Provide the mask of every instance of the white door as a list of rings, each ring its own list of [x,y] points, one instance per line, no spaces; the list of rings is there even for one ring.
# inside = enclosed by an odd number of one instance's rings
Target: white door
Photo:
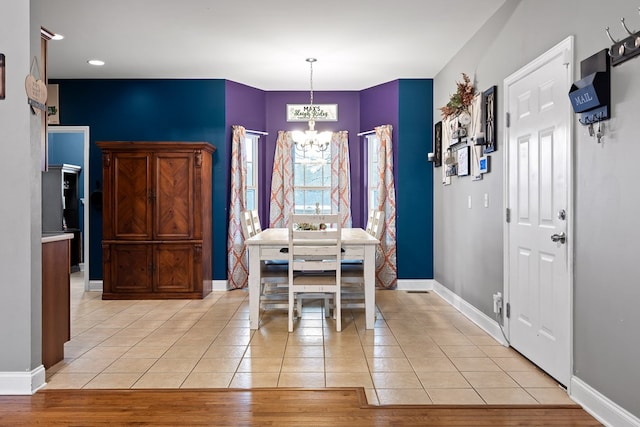
[[[512,346],[564,385],[568,385],[571,371],[571,301],[570,248],[571,186],[571,111],[568,94],[572,79],[573,38],[569,38],[505,80],[505,103],[510,123],[505,132],[507,156],[506,174],[507,206],[511,220],[506,225],[506,295],[511,308],[508,321],[510,342]]]

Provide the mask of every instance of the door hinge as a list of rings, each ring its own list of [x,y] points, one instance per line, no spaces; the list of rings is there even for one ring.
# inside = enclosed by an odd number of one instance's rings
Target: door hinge
[[[506,317],[509,318],[510,318],[510,304],[508,301],[506,304]]]
[[[505,113],[505,117],[506,127],[509,128],[510,126],[510,113],[508,112]]]
[[[506,208],[505,216],[507,224],[508,223],[510,223],[511,219],[511,215],[510,208]]]

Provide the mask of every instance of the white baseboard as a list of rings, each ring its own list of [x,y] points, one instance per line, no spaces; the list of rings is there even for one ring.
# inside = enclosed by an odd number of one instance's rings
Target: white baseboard
[[[508,346],[507,342],[503,336],[500,327],[497,321],[488,316],[441,284],[435,280],[433,280],[433,290],[441,297],[460,312],[490,335],[497,341],[504,346]]]
[[[582,406],[591,415],[606,426],[625,427],[640,427],[640,419],[627,411],[575,376],[571,378],[571,398]]]
[[[44,366],[41,365],[30,372],[0,372],[0,395],[31,395],[46,385],[45,371]]]
[[[433,279],[398,279],[396,290],[413,291],[428,291],[433,289]]]
[[[103,290],[103,281],[101,280],[90,280],[89,283],[89,291],[96,292],[102,292]]]
[[[227,291],[227,280],[212,280],[212,291]]]

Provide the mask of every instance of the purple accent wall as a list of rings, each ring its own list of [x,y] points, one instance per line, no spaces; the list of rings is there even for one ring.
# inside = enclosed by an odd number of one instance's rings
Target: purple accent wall
[[[326,91],[320,92],[314,91],[314,104],[338,104],[338,122],[316,122],[316,131],[339,131],[346,130],[349,134],[349,151],[351,166],[352,212],[354,227],[364,227],[362,209],[361,196],[362,190],[362,165],[363,161],[362,146],[358,137],[360,117],[360,93],[355,91]],[[262,160],[260,166],[260,182],[265,184],[260,191],[260,212],[265,218],[264,222],[268,225],[269,211],[269,197],[271,186],[271,178],[278,131],[306,130],[308,127],[306,122],[286,122],[286,104],[309,104],[309,91],[275,91],[266,93],[266,119],[268,135],[264,149],[260,154]]]
[[[225,142],[229,155],[227,159],[226,170],[230,170],[231,155],[232,125],[240,125],[250,130],[261,131],[266,131],[266,92],[262,90],[251,87],[227,80],[225,83],[225,122],[226,126],[225,133]],[[226,173],[227,202],[225,208],[225,214],[228,215],[230,179],[230,174]],[[263,210],[259,210],[262,226],[265,227],[268,223]],[[269,136],[261,136],[260,141],[262,147]],[[264,200],[265,194],[259,194],[260,201]]]
[[[314,91],[314,104],[338,104],[338,122],[316,122],[317,131],[348,131],[351,167],[352,214],[354,227],[364,227],[366,223],[366,194],[364,184],[366,180],[366,151],[363,137],[357,137],[358,132],[371,130],[378,125],[389,124],[393,125],[394,161],[397,165],[399,109],[398,105],[400,81],[396,80],[361,91]],[[259,167],[260,192],[259,197],[259,213],[263,227],[269,227],[269,201],[273,163],[278,130],[303,130],[307,128],[306,122],[286,122],[286,104],[307,104],[309,100],[309,91],[278,91],[268,92],[226,80],[225,93],[226,115],[225,143],[230,154],[231,134],[231,126],[235,124],[243,125],[248,129],[266,131],[269,135],[261,137],[259,151],[260,162]],[[226,171],[230,166],[230,159],[227,159]],[[397,168],[394,167],[394,173],[397,182]],[[226,184],[228,189],[229,178],[227,173]],[[228,196],[225,213],[228,212]]]
[[[377,126],[389,124],[393,127],[392,134],[394,173],[394,181],[398,183],[398,152],[399,104],[399,80],[395,80],[390,82],[378,85],[364,90],[360,92],[360,121],[361,131],[365,132],[373,129]],[[363,178],[366,180],[366,173]]]

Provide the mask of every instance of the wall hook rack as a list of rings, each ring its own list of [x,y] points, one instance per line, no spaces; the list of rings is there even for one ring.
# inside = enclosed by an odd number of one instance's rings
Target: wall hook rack
[[[605,28],[605,32],[612,44],[608,54],[611,56],[611,65],[614,66],[618,65],[640,54],[640,31],[632,32],[628,27],[625,21],[625,18],[621,18],[621,25],[628,36],[620,40],[614,39],[610,32],[609,26]],[[637,11],[640,13],[640,6]]]

